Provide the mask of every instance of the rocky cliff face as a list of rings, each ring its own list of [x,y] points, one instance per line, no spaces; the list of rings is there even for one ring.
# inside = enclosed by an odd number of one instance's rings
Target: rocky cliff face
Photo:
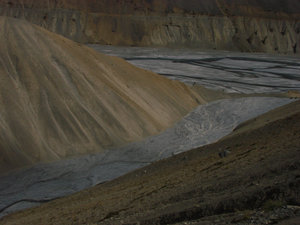
[[[0,0],[0,15],[6,15],[19,18],[24,18],[34,23],[79,42],[115,45],[156,46],[184,46],[223,50],[256,51],[286,53],[299,53],[300,37],[300,3],[296,0],[289,0],[283,1],[279,0],[269,1],[231,0],[203,0],[199,1],[193,0],[186,1],[180,0],[105,0],[99,1],[91,0],[87,1],[71,0],[43,0],[39,1],[27,0]]]

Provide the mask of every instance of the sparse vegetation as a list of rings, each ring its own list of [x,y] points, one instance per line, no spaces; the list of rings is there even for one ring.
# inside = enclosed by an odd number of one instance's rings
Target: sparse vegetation
[[[286,203],[285,201],[277,200],[268,200],[263,204],[262,208],[265,210],[270,211],[283,206],[287,204]]]

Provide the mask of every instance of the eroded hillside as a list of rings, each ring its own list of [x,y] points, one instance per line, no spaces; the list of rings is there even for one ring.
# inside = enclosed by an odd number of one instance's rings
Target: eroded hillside
[[[76,43],[25,21],[11,18],[0,17],[0,106],[0,172],[42,161],[48,161],[60,159],[69,156],[100,151],[106,148],[119,146],[125,143],[140,140],[146,136],[155,134],[170,126],[204,100],[182,83],[169,80],[153,73],[135,67],[120,58],[102,55],[89,48]]]
[[[44,0],[40,1],[27,0],[23,1],[15,0],[0,0],[0,15],[6,15],[19,18],[25,18],[34,23],[79,42],[115,45],[156,46],[184,46],[223,50],[256,51],[284,53],[299,53],[300,27],[300,3],[296,0],[281,1],[277,0],[272,1],[228,0],[203,0],[199,1],[167,0],[136,0],[128,1],[124,0],[80,1],[70,0],[48,1]]]

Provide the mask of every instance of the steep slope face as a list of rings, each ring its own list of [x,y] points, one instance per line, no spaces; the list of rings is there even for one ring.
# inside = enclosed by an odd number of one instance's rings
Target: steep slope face
[[[224,15],[225,11],[232,11],[238,16],[258,16],[275,18],[279,15],[283,16],[288,14],[292,17],[296,17],[299,13],[300,2],[296,0],[287,0],[283,1],[279,0],[270,1],[266,0],[188,0],[190,1],[182,0],[129,0],[89,0],[85,1],[81,0],[41,0],[37,1],[33,0],[1,0],[1,5],[13,8],[44,9],[67,9],[78,10],[86,12],[118,14],[139,14],[146,13],[150,14],[169,13],[176,13],[180,12],[189,13],[197,13],[216,16]]]
[[[128,142],[139,140],[146,136],[157,133],[174,123],[198,104],[202,102],[200,97],[183,84],[166,79],[153,73],[136,68],[119,58],[102,55],[87,47],[82,46],[67,39],[21,20],[2,18],[0,20],[0,73],[1,77],[0,88],[0,172],[41,161],[58,159],[71,155],[99,151],[105,148],[121,145]]]
[[[25,19],[77,41],[82,42],[118,45],[132,45],[145,46],[149,45],[164,46],[189,46],[203,48],[248,51],[258,51],[288,53],[299,53],[300,39],[300,3],[296,0],[253,1],[247,0],[203,0],[199,1],[193,0],[188,1],[178,0],[134,0],[130,1],[122,0],[105,0],[99,1],[91,0],[87,1],[79,0],[39,1],[27,0],[23,1],[15,0],[0,0],[0,15],[6,15]]]

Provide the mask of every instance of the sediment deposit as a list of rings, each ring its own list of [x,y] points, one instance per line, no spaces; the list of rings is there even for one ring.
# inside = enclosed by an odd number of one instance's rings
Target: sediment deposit
[[[119,146],[132,141],[140,140],[146,136],[155,134],[170,126],[177,121],[204,100],[182,83],[169,80],[151,72],[136,68],[120,58],[102,55],[93,50],[23,20],[0,17],[0,106],[0,173],[9,170],[42,161],[50,161],[60,159],[68,156],[101,151],[106,148]]]

